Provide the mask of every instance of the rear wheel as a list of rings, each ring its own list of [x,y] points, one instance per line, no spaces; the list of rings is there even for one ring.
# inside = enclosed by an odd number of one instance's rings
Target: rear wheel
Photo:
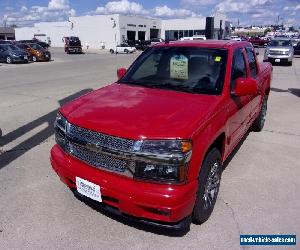
[[[33,62],[37,62],[37,60],[36,56],[33,56],[32,59]]]
[[[130,52],[126,49],[123,51],[128,54]]]
[[[221,156],[220,152],[216,148],[212,148],[208,153],[205,158],[203,162],[199,176],[198,183],[198,190],[195,204],[192,216],[192,219],[195,224],[201,224],[205,222],[210,216],[214,208],[219,190],[221,178],[222,171]]]
[[[114,50],[112,49],[110,49],[110,53],[113,54],[114,52]]]
[[[266,95],[263,100],[263,101],[260,112],[258,116],[254,122],[252,126],[252,130],[255,132],[259,132],[262,131],[263,128],[265,123],[267,110],[267,102],[268,98]]]
[[[12,58],[9,56],[6,57],[6,62],[7,64],[11,64],[12,62]]]

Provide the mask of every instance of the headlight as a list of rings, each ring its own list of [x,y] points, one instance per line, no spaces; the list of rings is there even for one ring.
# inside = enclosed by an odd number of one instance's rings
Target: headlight
[[[145,141],[137,141],[134,146],[134,151],[138,153],[139,152],[143,154],[147,159],[147,155],[153,156],[152,157],[151,161],[137,161],[135,165],[134,177],[138,179],[142,179],[149,180],[167,182],[177,182],[175,183],[183,182],[186,178],[188,163],[191,157],[192,151],[192,144],[190,141],[180,140],[147,140]]]
[[[171,154],[186,153],[192,149],[192,145],[190,141],[182,140],[146,140],[144,141],[139,141],[135,142],[134,147],[134,151],[139,152],[154,154],[166,154],[170,155]]]
[[[59,113],[58,113],[54,124],[55,132],[55,137],[56,143],[64,149],[65,149],[66,145],[66,137],[65,139],[66,134],[67,124],[67,120]]]
[[[56,119],[54,125],[55,128],[59,128],[63,133],[67,133],[66,132],[67,121],[59,112],[56,117]]]

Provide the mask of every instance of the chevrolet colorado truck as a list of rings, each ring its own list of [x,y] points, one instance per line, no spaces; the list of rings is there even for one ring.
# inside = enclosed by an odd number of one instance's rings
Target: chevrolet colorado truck
[[[180,229],[188,227],[192,221],[197,224],[205,222],[212,213],[219,190],[223,163],[249,130],[261,131],[265,122],[272,70],[271,64],[267,62],[259,63],[252,45],[248,42],[205,40],[207,41],[181,41],[160,43],[150,47],[142,53],[128,69],[122,68],[117,71],[119,81],[89,93],[65,105],[59,110],[55,123],[56,144],[51,151],[51,165],[60,178],[75,194],[83,199],[99,204],[102,208],[120,216],[165,228]]]

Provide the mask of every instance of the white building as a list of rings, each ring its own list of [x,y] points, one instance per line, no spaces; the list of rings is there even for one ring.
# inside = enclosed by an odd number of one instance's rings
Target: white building
[[[92,48],[100,48],[101,43],[104,43],[106,50],[117,45],[126,40],[149,40],[153,38],[174,39],[178,39],[184,36],[189,36],[206,34],[206,18],[200,17],[196,18],[176,19],[161,20],[147,17],[135,16],[129,16],[118,14],[114,14],[110,15],[98,15],[88,16],[70,17],[70,21],[58,22],[45,22],[37,23],[32,27],[15,28],[16,40],[27,40],[36,37],[40,38],[44,36],[46,40],[51,40],[51,46],[56,47],[64,47],[63,37],[70,36],[78,36],[84,47],[87,43]],[[219,18],[215,17],[215,23],[212,28],[215,30],[219,28]]]

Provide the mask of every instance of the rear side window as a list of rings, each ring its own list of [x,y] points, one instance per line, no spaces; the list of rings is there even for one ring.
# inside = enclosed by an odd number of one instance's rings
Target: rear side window
[[[246,73],[246,67],[243,53],[241,49],[236,49],[234,52],[232,67],[231,79],[231,83],[234,84],[234,81],[238,78],[246,78],[247,74]]]
[[[256,62],[253,50],[252,50],[249,48],[246,49],[249,62],[250,72],[250,74],[252,78],[256,78],[257,76],[258,71]]]

